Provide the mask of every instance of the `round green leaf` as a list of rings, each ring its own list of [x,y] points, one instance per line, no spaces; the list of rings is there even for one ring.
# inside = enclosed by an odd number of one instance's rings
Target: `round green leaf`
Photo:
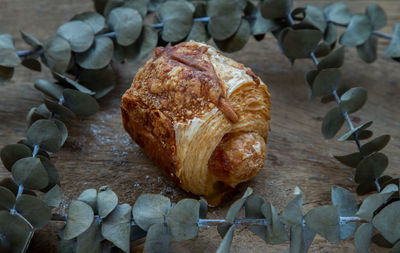
[[[41,155],[37,155],[37,158],[39,158],[41,162],[47,173],[49,181],[47,187],[45,188],[40,189],[41,191],[46,192],[52,188],[54,186],[61,183],[60,182],[60,181],[58,172],[56,168],[50,160],[50,159]]]
[[[400,206],[400,201],[396,201],[387,206],[378,213],[374,218],[372,222],[374,226],[382,235],[388,241],[393,244],[400,238],[400,212],[399,214]]]
[[[340,44],[345,46],[352,47],[360,45],[364,43],[365,43],[371,34],[372,30],[372,26],[368,17],[364,15],[358,14],[357,14],[353,16],[352,17],[348,26],[345,31],[341,36],[339,40]]]
[[[69,120],[77,117],[75,115],[70,109],[58,103],[48,99],[44,99],[44,102],[46,106],[49,111],[55,114],[55,118],[56,117],[62,120]]]
[[[361,253],[367,253],[369,252],[369,248],[373,232],[373,225],[369,223],[364,223],[366,224],[361,224],[359,228],[357,230],[354,237],[354,243],[357,250]]]
[[[20,218],[15,215],[11,215],[8,211],[0,211],[0,235],[2,239],[7,242],[8,246],[11,251],[6,250],[5,252],[25,252],[33,235],[33,231],[32,230],[27,223]]]
[[[351,167],[356,168],[359,162],[362,158],[361,154],[358,152],[343,156],[334,156],[335,160],[336,159],[343,164],[344,164]]]
[[[17,195],[18,191],[18,187],[12,178],[8,177],[4,178],[0,182],[0,186],[4,187],[8,189],[15,195]],[[23,194],[28,194],[34,196],[36,196],[35,192],[30,190],[24,189]]]
[[[89,95],[76,90],[68,89],[63,90],[64,104],[66,106],[78,116],[86,117],[91,115],[95,113],[99,110],[99,106],[96,100]]]
[[[306,224],[302,225],[298,225],[292,226],[290,228],[290,253],[304,252],[308,252],[309,248],[310,247],[315,236],[315,232],[310,229]]]
[[[326,28],[327,24],[326,18],[324,13],[323,10],[316,6],[311,5],[307,5],[305,9],[305,17],[302,21],[303,23],[310,24],[314,26],[320,30],[322,32],[324,32]]]
[[[60,189],[59,185],[54,185],[45,195],[43,199],[45,203],[49,206],[54,208],[58,208],[62,200],[62,196],[61,187]]]
[[[262,16],[260,12],[257,12],[255,21],[252,24],[252,35],[262,35],[276,30],[280,28],[280,25],[274,20],[270,19],[266,19]]]
[[[190,31],[186,39],[186,41],[191,41],[191,40],[199,42],[206,42],[210,39],[210,35],[208,33],[204,24],[200,22],[196,21],[194,21]]]
[[[175,240],[178,242],[195,238],[198,233],[198,227],[199,211],[200,205],[198,201],[193,199],[183,199],[176,204],[171,210],[167,218],[167,224]]]
[[[41,163],[39,158],[27,157],[28,158],[23,158],[15,162],[11,169],[13,178],[18,185],[22,185],[26,188],[31,189],[40,189],[45,188],[48,184],[48,177],[47,173],[45,169]]]
[[[334,137],[341,128],[343,126],[345,119],[339,107],[335,107],[328,112],[324,118],[322,124],[322,128],[321,126],[323,136],[327,139],[330,139]]]
[[[263,0],[261,3],[260,9],[263,17],[267,19],[271,19],[284,18],[290,13],[292,6],[292,0]]]
[[[339,215],[343,217],[349,217],[354,216],[358,209],[358,206],[352,194],[343,188],[339,187],[333,186],[331,192],[332,204],[338,208]],[[354,222],[349,223],[340,223],[340,239],[345,240],[353,234],[356,229],[358,224]]]
[[[107,19],[107,23],[116,33],[116,37],[118,44],[123,46],[127,46],[135,42],[140,35],[142,28],[142,18],[138,11],[131,8],[119,7],[112,10]]]
[[[253,192],[252,188],[248,187],[241,198],[235,201],[231,206],[228,211],[226,216],[226,220],[232,223],[235,220],[236,216],[239,212],[245,203],[247,198],[253,193]]]
[[[355,175],[355,181],[358,183],[368,182],[373,181],[379,177],[387,167],[388,165],[388,160],[387,156],[382,153],[375,153],[370,155],[365,158],[358,164],[357,169]]]
[[[124,1],[123,7],[126,7],[131,8],[136,10],[140,13],[142,17],[145,17],[147,13],[147,5],[148,5],[150,1],[148,0],[126,0],[128,1]]]
[[[359,217],[366,221],[371,222],[375,211],[382,206],[382,204],[388,200],[392,194],[393,193],[380,193],[378,194],[373,194],[367,197],[362,203],[359,209],[355,215]]]
[[[144,26],[141,33],[140,37],[136,40],[136,42],[131,45],[127,47],[123,47],[124,55],[129,61],[138,61],[143,59],[153,51],[157,44],[158,38],[157,32],[152,28],[148,26]]]
[[[10,80],[12,77],[14,73],[14,68],[0,66],[0,85],[1,85],[6,82]]]
[[[322,37],[322,32],[318,30],[304,29],[300,30],[288,30],[285,36],[283,37],[282,46],[283,51],[286,56],[291,59],[304,58],[310,58],[310,53],[314,51]]]
[[[36,71],[41,72],[41,63],[37,60],[33,58],[24,58],[21,63],[24,66],[32,70]]]
[[[216,253],[228,253],[230,252],[230,248],[232,243],[234,230],[235,229],[235,225],[231,225],[226,233],[217,250]]]
[[[396,23],[393,28],[392,38],[388,46],[385,51],[385,55],[389,56],[390,57],[400,57],[400,23]]]
[[[58,128],[54,122],[50,120],[41,119],[34,122],[29,128],[27,132],[27,139],[30,144],[35,145],[39,145],[43,149],[50,152],[56,152],[60,149],[61,137],[60,133]]]
[[[106,4],[105,5],[104,9],[103,16],[108,17],[111,11],[116,8],[123,6],[123,5],[125,1],[117,0],[108,0]]]
[[[13,208],[15,203],[15,196],[13,192],[12,192],[8,189],[2,186],[0,186],[0,210],[9,210]]]
[[[386,24],[387,19],[385,11],[378,5],[375,3],[371,3],[366,9],[366,14],[369,18],[372,24],[373,28],[373,30],[378,30],[384,27]]]
[[[33,48],[35,49],[43,47],[42,43],[36,38],[32,35],[26,32],[20,31],[22,39],[29,45]]]
[[[325,42],[331,45],[336,42],[337,38],[337,33],[338,35],[337,29],[335,25],[331,23],[328,23],[324,34],[324,38]]]
[[[59,36],[55,36],[48,39],[44,44],[44,56],[46,64],[52,71],[60,73],[64,73],[67,69],[71,58],[71,48],[69,42]]]
[[[107,218],[103,220],[101,228],[101,232],[105,239],[111,242],[120,249],[125,252],[129,252],[130,240],[130,236],[131,208],[129,204],[121,204],[116,207],[107,217]]]
[[[74,87],[81,92],[91,95],[93,95],[96,93],[91,90],[87,88],[79,83],[66,76],[62,75],[58,73],[53,73],[56,79],[68,85],[70,85]]]
[[[83,233],[78,236],[76,242],[76,247],[74,252],[80,253],[91,252],[95,253],[102,252],[102,248],[103,248],[103,252],[109,252],[111,251],[107,251],[106,247],[101,247],[103,246],[101,243],[104,239],[102,235],[101,234],[100,229],[101,223],[100,225],[98,221],[94,220],[89,228]]]
[[[29,195],[22,194],[16,201],[16,209],[22,216],[26,218],[35,229],[38,229],[42,227],[47,224],[50,219],[51,215],[51,211],[47,204],[43,201],[36,197]]]
[[[9,144],[2,148],[0,155],[1,156],[1,160],[4,166],[7,170],[11,171],[11,168],[16,161],[22,158],[29,157],[33,154],[30,148],[25,145],[21,144]]]
[[[99,188],[99,192],[97,196],[97,206],[99,217],[103,219],[104,218],[108,216],[117,206],[118,202],[118,198],[116,194],[107,186],[104,186]]]
[[[363,145],[362,145],[360,150],[362,154],[366,156],[374,152],[377,152],[384,148],[388,143],[390,140],[390,135],[382,135],[367,143]]]
[[[316,96],[320,96],[330,94],[340,86],[341,73],[339,69],[335,68],[329,68],[325,69],[322,69],[315,78],[313,84],[313,94]]]
[[[214,39],[214,40],[216,44],[222,51],[229,52],[234,52],[239,50],[243,48],[247,42],[250,36],[251,32],[250,24],[247,20],[243,19],[236,33],[231,37],[225,40],[218,40]]]
[[[332,50],[330,45],[324,41],[321,41],[317,46],[314,51],[314,53],[317,58],[327,56]]]
[[[372,125],[373,122],[371,121],[364,123],[357,127],[356,127],[345,134],[339,138],[338,137],[338,141],[345,141],[350,139],[352,135],[353,135],[357,132],[361,131],[367,128]]]
[[[224,40],[232,36],[238,29],[241,23],[242,16],[242,12],[238,6],[235,1],[213,0],[208,3],[207,8],[207,13],[210,18],[208,25],[208,31],[213,38],[217,40]]]
[[[360,109],[365,103],[367,99],[367,90],[363,88],[359,87],[354,87],[356,88],[352,88],[344,93],[341,97],[340,108],[342,112],[352,113]]]
[[[298,194],[296,197],[289,202],[282,212],[282,218],[286,224],[295,225],[303,224],[302,223],[303,219],[302,208],[302,194]]]
[[[54,122],[58,128],[61,136],[60,146],[63,146],[68,136],[68,130],[64,123],[62,121],[55,119],[53,119]]]
[[[78,236],[84,232],[89,228],[93,221],[94,216],[92,208],[84,202],[76,200],[73,200],[69,206],[68,213],[68,217],[66,225],[64,232],[64,240],[69,240]]]
[[[90,206],[95,211],[97,211],[97,193],[96,189],[88,189],[84,191],[83,191],[77,199],[78,200],[84,202]]]
[[[265,202],[263,198],[257,195],[252,195],[246,199],[245,206],[245,218],[248,219],[261,219],[265,218],[261,210],[262,206]],[[265,241],[267,241],[267,227],[263,226],[248,226],[248,229]],[[218,231],[222,237],[223,236],[224,236],[228,230],[229,229],[229,225],[225,227],[221,226],[217,227]]]
[[[15,49],[1,48],[0,49],[0,66],[5,67],[14,68],[12,67],[17,67],[21,62],[21,60],[17,54]]]
[[[346,25],[350,22],[351,18],[351,15],[350,11],[345,3],[341,2],[335,2],[325,7],[324,11],[326,15],[328,21],[330,21],[344,25]]]
[[[168,231],[168,227],[163,223],[159,223],[151,225],[147,232],[146,239],[144,247],[144,251],[145,253],[149,253],[168,252],[169,246],[170,243],[172,239],[172,234]]]
[[[340,47],[332,52],[327,56],[320,61],[317,67],[318,67],[318,70],[320,70],[328,68],[340,68],[343,64],[344,61],[345,47]]]
[[[104,29],[105,25],[105,20],[103,16],[98,13],[94,12],[83,12],[85,13],[81,13],[74,16],[71,20],[77,20],[82,21],[86,23],[91,26],[95,34],[99,32]]]
[[[40,79],[39,79],[35,81],[34,86],[37,89],[42,92],[46,95],[58,100],[61,98],[62,98],[62,93],[64,89],[63,87],[57,84],[52,83],[46,80]]]
[[[88,24],[83,21],[75,20],[66,23],[62,25],[57,29],[56,34],[69,42],[71,46],[71,50],[78,53],[83,52],[90,48],[93,43],[94,39],[94,31],[92,27]]]
[[[94,98],[98,99],[109,93],[115,86],[116,83],[115,74],[111,66],[109,65],[103,69],[97,70],[84,70],[86,69],[81,70],[79,77],[79,83],[81,83],[90,90],[95,92]]]
[[[13,35],[8,34],[0,34],[0,48],[16,49],[15,48],[14,44],[14,40],[12,36]]]
[[[153,224],[164,223],[165,218],[171,208],[171,204],[170,199],[161,195],[155,194],[142,194],[136,201],[134,205],[132,210],[132,214],[136,224],[141,228],[146,231],[150,228]]]
[[[193,18],[194,6],[190,2],[184,1],[168,1],[163,3],[159,10],[159,14],[164,25],[161,34],[162,39],[169,42],[176,42],[184,39],[189,33],[191,29]]]
[[[370,36],[365,42],[365,43],[359,46],[357,46],[357,53],[361,59],[367,63],[371,63],[376,60],[377,56],[377,48],[378,40],[376,36]]]
[[[268,202],[267,202],[262,205],[261,210],[263,214],[266,219],[269,226],[267,228],[267,240],[266,242],[270,244],[279,244],[289,240],[289,238],[287,232],[276,211],[272,204]]]
[[[358,195],[363,195],[377,190],[376,185],[374,181],[370,181],[368,182],[362,183],[358,185],[356,191]]]
[[[90,49],[85,52],[76,55],[76,60],[77,64],[83,68],[88,69],[99,69],[103,68],[109,64],[112,58],[113,54],[114,45],[111,39],[107,37],[99,37],[95,39],[94,43]]]
[[[306,223],[308,227],[325,238],[330,242],[337,243],[340,239],[339,213],[337,207],[333,206],[323,206],[312,209],[305,216]]]

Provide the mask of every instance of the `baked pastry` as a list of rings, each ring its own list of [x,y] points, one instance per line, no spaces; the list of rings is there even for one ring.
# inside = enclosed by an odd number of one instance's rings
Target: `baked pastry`
[[[266,142],[269,130],[270,108],[270,97],[266,85],[249,69],[229,58],[223,56],[219,51],[208,45],[191,41],[164,48],[156,48],[153,56],[137,73],[130,88],[123,94],[121,109],[124,128],[131,136],[172,180],[182,188],[195,194],[204,196],[210,205],[218,205],[224,194],[239,183],[249,180],[263,167],[266,157]]]

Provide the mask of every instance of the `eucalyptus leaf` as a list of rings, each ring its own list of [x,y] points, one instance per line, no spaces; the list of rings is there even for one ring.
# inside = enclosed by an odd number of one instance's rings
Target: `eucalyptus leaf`
[[[373,231],[373,225],[370,223],[363,223],[365,224],[361,224],[359,228],[357,230],[354,237],[354,243],[357,250],[361,253],[368,253]]]
[[[344,59],[345,49],[344,47],[340,47],[332,52],[326,57],[321,60],[318,65],[318,70],[320,70],[330,68],[339,68],[343,65]]]
[[[263,198],[261,196],[255,195],[251,195],[253,196],[248,197],[245,203],[245,218],[248,219],[261,219],[265,218],[261,210],[262,206],[265,202]],[[259,226],[256,225],[252,226],[248,226],[248,229],[265,241],[267,241],[267,227],[265,226]],[[228,229],[229,227],[230,226],[225,227]]]
[[[308,227],[325,238],[330,242],[337,243],[340,239],[340,225],[339,212],[337,206],[320,206],[309,211],[305,216],[306,223]]]
[[[191,40],[199,42],[206,42],[210,39],[210,35],[208,33],[204,24],[200,22],[196,21],[194,21],[192,25],[191,29],[186,39],[187,41],[191,41]]]
[[[107,1],[104,8],[103,15],[103,16],[107,17],[111,14],[109,13],[116,8],[123,6],[123,5],[125,1],[123,0],[107,0]]]
[[[168,252],[169,246],[172,239],[172,234],[168,231],[168,227],[163,223],[158,223],[150,226],[148,230],[144,247],[144,253],[157,253]]]
[[[356,152],[351,154],[342,156],[334,156],[334,158],[338,160],[340,162],[346,165],[351,167],[356,168],[359,162],[361,161],[362,157],[360,153],[358,152]]]
[[[339,24],[346,25],[350,22],[351,18],[351,14],[350,11],[345,3],[341,2],[335,2],[325,7],[324,11],[326,15],[328,21],[334,22]]]
[[[377,245],[381,247],[388,248],[392,248],[394,245],[386,240],[380,233],[375,234],[372,238],[372,242],[373,242]]]
[[[364,182],[358,185],[356,191],[358,195],[363,195],[377,190],[377,189],[376,185],[374,181],[370,181],[368,182]]]
[[[41,63],[37,60],[33,58],[24,58],[21,63],[24,66],[32,70],[36,71],[41,72]]]
[[[314,51],[314,54],[317,58],[327,56],[332,50],[330,45],[324,41],[321,41],[317,46]]]
[[[48,191],[45,195],[43,201],[49,206],[55,208],[59,207],[60,204],[62,200],[62,195],[61,188],[58,186],[60,185],[56,185]]]
[[[345,119],[340,108],[339,107],[335,107],[328,112],[324,118],[322,123],[322,127],[321,127],[323,135],[326,139],[330,139],[334,137],[341,128],[343,126]]]
[[[389,136],[391,135],[382,135],[365,144],[361,146],[360,150],[362,154],[367,155],[368,155],[374,152],[377,152],[384,148],[389,142],[391,137]]]
[[[283,51],[286,56],[291,59],[304,58],[310,58],[310,53],[314,51],[322,37],[323,34],[319,30],[305,29],[300,29],[298,30],[288,30],[284,37],[283,36],[282,47]]]
[[[84,232],[89,228],[93,221],[94,216],[92,208],[84,202],[76,200],[73,200],[69,206],[68,213],[68,217],[65,229],[64,230],[64,240],[69,240],[78,236]]]
[[[302,225],[295,225],[290,227],[290,244],[289,253],[307,253],[309,248],[310,247],[315,236],[315,232],[308,228],[306,224]]]
[[[135,221],[139,226],[141,228],[146,231],[150,228],[151,225],[155,224],[164,223],[165,218],[169,212],[171,205],[170,199],[161,195],[157,194],[142,194],[137,200],[134,205],[132,210],[132,214]]]
[[[234,202],[229,209],[226,216],[226,221],[233,223],[237,214],[238,214],[240,210],[243,206],[245,204],[246,200],[253,192],[252,188],[248,187],[242,197]]]
[[[83,202],[87,204],[92,208],[94,212],[97,212],[97,193],[96,189],[87,189],[81,193],[77,199],[78,200]]]
[[[352,194],[343,188],[339,187],[333,186],[331,192],[332,200],[332,204],[338,208],[339,216],[345,217],[349,217],[354,216],[358,209],[358,206]],[[340,223],[340,239],[345,240],[353,234],[356,229],[358,224],[354,222],[349,223]]]
[[[302,224],[303,219],[302,208],[302,194],[300,193],[295,196],[295,198],[290,201],[287,205],[282,212],[282,218],[285,223],[293,226]]]
[[[64,105],[73,111],[77,116],[86,117],[91,115],[95,113],[99,110],[99,106],[96,100],[87,94],[71,89],[65,89],[63,92],[64,101]]]
[[[13,178],[17,184],[29,189],[42,189],[48,185],[48,177],[47,173],[45,169],[38,158],[30,157],[20,159],[14,163],[11,170]]]
[[[366,9],[366,14],[369,18],[372,24],[373,28],[373,30],[378,30],[384,27],[386,24],[387,19],[385,11],[378,5],[375,3],[371,3]]]
[[[251,32],[250,24],[247,20],[243,19],[238,29],[234,35],[225,40],[216,40],[214,37],[214,40],[217,46],[222,50],[229,53],[237,51],[243,48],[247,42],[250,36]]]
[[[10,80],[12,77],[14,73],[14,68],[0,66],[0,85],[1,85]]]
[[[62,98],[62,93],[64,89],[63,87],[57,84],[52,83],[46,80],[40,79],[39,79],[35,81],[34,86],[37,89],[42,92],[46,95],[58,100],[61,98]]]
[[[322,69],[315,78],[313,84],[313,94],[316,96],[320,96],[329,94],[336,90],[340,85],[341,73],[339,69],[335,68],[328,68],[326,69]]]
[[[362,203],[359,209],[355,215],[359,217],[366,221],[371,222],[374,215],[374,212],[379,208],[389,199],[392,194],[391,192],[389,193],[385,193],[373,194],[367,197]]]
[[[99,69],[103,68],[109,64],[112,58],[113,54],[114,45],[111,39],[107,37],[96,37],[94,42],[90,49],[82,53],[76,55],[76,60],[77,64],[83,68],[88,69]]]
[[[280,25],[274,20],[270,19],[266,19],[262,16],[260,12],[257,12],[256,16],[256,20],[254,22],[251,27],[252,35],[260,35],[268,33],[276,30],[280,28]]]
[[[144,26],[141,33],[140,37],[136,40],[136,42],[131,45],[127,47],[123,47],[123,52],[125,57],[130,61],[138,61],[143,59],[151,53],[152,53],[157,44],[158,37],[157,33],[153,28],[148,26]]]
[[[371,121],[367,121],[369,122],[364,123],[357,127],[356,127],[352,130],[351,130],[344,135],[339,138],[338,137],[338,141],[345,141],[349,139],[354,133],[364,130],[370,126],[371,126],[373,122]]]
[[[391,253],[400,253],[400,242],[397,242],[393,247],[391,250]]]
[[[33,35],[23,31],[20,31],[21,36],[24,41],[33,48],[36,49],[43,47],[43,44],[36,38]]]
[[[349,24],[345,31],[341,36],[338,42],[342,45],[350,47],[358,46],[364,44],[370,36],[372,31],[372,26],[368,17],[364,15],[359,14],[355,14],[351,19]]]
[[[82,21],[77,20],[73,20],[62,25],[57,29],[56,34],[69,42],[71,46],[71,50],[78,53],[88,50],[93,43],[94,39],[94,31],[92,27],[88,24]]]
[[[355,87],[350,89],[344,93],[341,97],[341,101],[339,105],[340,108],[342,112],[352,113],[362,108],[362,107],[365,103],[367,99],[367,90],[363,88],[359,87]]]
[[[289,240],[288,234],[275,209],[270,202],[266,202],[262,205],[261,210],[268,223],[267,230],[267,243],[272,244],[279,244]]]
[[[292,6],[293,5],[292,0],[263,0],[261,3],[260,9],[263,17],[267,19],[285,18],[290,13]]]
[[[242,15],[242,11],[235,1],[213,0],[208,2],[207,7],[207,13],[210,18],[207,29],[210,34],[214,39],[219,40],[223,40],[227,39],[233,35],[238,29],[241,23]]]
[[[53,121],[49,120],[42,119],[34,122],[29,128],[27,132],[27,139],[30,144],[34,145],[38,145],[44,150],[52,152],[56,152],[60,149],[61,137],[59,130],[57,126]]]
[[[103,220],[101,228],[101,232],[105,239],[112,242],[116,246],[125,252],[129,252],[130,244],[130,236],[131,208],[129,204],[120,204]]]
[[[69,43],[64,39],[58,36],[54,36],[49,38],[43,45],[44,49],[44,56],[46,64],[52,71],[60,73],[64,73],[67,69],[71,58],[71,47]]]
[[[84,12],[74,16],[71,20],[77,20],[82,21],[86,23],[90,26],[91,26],[95,34],[96,34],[104,29],[105,25],[105,20],[103,16],[98,13],[94,12]]]
[[[235,229],[235,225],[231,225],[228,230],[220,244],[216,252],[217,253],[228,253],[230,252],[230,248],[232,243],[234,230]]]
[[[61,136],[60,145],[61,146],[63,146],[68,136],[68,130],[64,123],[62,121],[55,119],[53,119],[54,122],[58,128]]]
[[[176,204],[171,210],[167,218],[167,224],[175,240],[178,242],[191,239],[196,238],[198,233],[198,229],[199,211],[200,205],[198,201],[193,199],[183,199]]]
[[[140,13],[142,17],[145,17],[147,13],[147,5],[148,5],[150,1],[148,0],[126,0],[128,1],[124,1],[123,7],[126,7],[131,8],[136,10]]]
[[[47,109],[54,114],[54,117],[59,118],[59,119],[68,121],[68,120],[76,118],[76,116],[74,112],[73,112],[68,108],[58,102],[53,101],[45,98],[44,101],[45,104]],[[62,134],[60,131],[60,135]]]
[[[51,211],[47,204],[43,201],[33,196],[23,194],[17,198],[16,203],[15,209],[25,218],[26,218],[35,229],[38,229],[42,227],[47,224],[50,219],[51,215]]]
[[[83,69],[80,73],[79,78],[79,83],[82,83],[86,87],[95,93],[94,98],[98,99],[104,96],[110,92],[114,88],[116,84],[116,79],[115,74],[111,66],[109,65],[103,69],[95,70],[87,70]]]
[[[330,45],[334,44],[336,42],[337,38],[337,33],[338,35],[337,29],[335,25],[331,23],[328,23],[324,34],[324,41]]]
[[[41,155],[38,155],[35,157],[39,158],[41,163],[45,169],[47,173],[48,177],[48,182],[47,187],[43,188],[40,189],[40,191],[46,192],[56,185],[59,185],[60,183],[59,175],[57,170],[53,163],[50,160],[50,159]]]
[[[392,38],[389,44],[384,53],[385,53],[386,56],[393,57],[400,57],[400,23],[396,23],[393,28],[392,37]]]
[[[376,36],[370,36],[365,42],[364,44],[357,46],[357,53],[361,59],[367,63],[371,63],[375,61],[377,58],[377,48],[378,40]]]
[[[118,198],[116,194],[107,186],[99,187],[99,191],[97,197],[97,205],[99,217],[102,219],[108,216],[117,206],[118,202]]]
[[[373,134],[373,132],[369,130],[362,130],[357,132],[357,139],[360,140],[364,140],[370,138]],[[355,139],[354,136],[352,136],[347,139],[347,140],[352,141],[356,140]]]
[[[12,35],[8,34],[0,34],[0,48],[9,49],[15,49],[14,43],[14,39],[13,39]]]
[[[143,21],[141,16],[137,10],[130,8],[123,7],[119,7],[112,10],[108,16],[107,20],[107,24],[116,32],[116,39],[119,45],[127,46],[135,42],[140,35],[142,28],[142,23]]]
[[[53,73],[56,79],[60,81],[65,83],[74,87],[81,92],[85,93],[86,94],[93,95],[96,93],[91,90],[87,88],[79,83],[64,75],[57,73]]]
[[[21,64],[21,60],[17,54],[16,50],[12,49],[4,48],[0,48],[0,66],[5,67],[13,68],[19,66],[17,65]]]
[[[314,26],[320,30],[322,32],[324,32],[326,28],[327,24],[326,18],[324,13],[323,10],[316,6],[311,5],[307,5],[305,9],[305,17],[302,21],[303,23],[310,24]]]
[[[366,157],[358,164],[355,175],[355,181],[358,183],[373,181],[381,175],[388,165],[388,160],[387,156],[382,153],[375,153]]]
[[[1,160],[5,168],[10,171],[12,167],[15,162],[22,158],[29,157],[33,154],[30,148],[25,145],[21,144],[8,144],[1,149],[1,153],[0,154]]]
[[[14,193],[12,192],[8,189],[2,186],[0,186],[0,210],[10,210],[14,207],[15,201],[16,200],[15,197]]]
[[[103,238],[100,231],[100,224],[95,220],[94,220],[88,229],[77,237],[75,253],[98,253],[102,252],[102,246],[101,242]]]
[[[200,206],[199,211],[199,218],[201,219],[205,219],[207,215],[208,211],[208,204],[206,200],[202,199],[200,199],[199,202]]]
[[[373,218],[372,222],[374,226],[382,235],[388,241],[393,244],[400,238],[400,214],[398,210],[400,209],[400,201],[397,201],[390,204],[384,208]]]
[[[25,252],[34,233],[27,223],[20,218],[15,215],[10,214],[8,211],[0,211],[0,235],[3,240],[7,242],[9,248],[4,252]]]
[[[158,12],[164,25],[161,34],[162,39],[169,42],[175,42],[183,40],[190,32],[193,20],[193,15],[194,7],[192,3],[185,1],[168,1],[163,3]]]

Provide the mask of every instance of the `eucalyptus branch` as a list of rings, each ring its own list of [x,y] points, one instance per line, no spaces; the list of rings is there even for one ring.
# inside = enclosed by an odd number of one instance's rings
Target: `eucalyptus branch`
[[[392,40],[393,38],[393,36],[389,34],[387,34],[377,31],[372,31],[372,34],[378,37],[383,38],[388,40]],[[348,26],[348,25],[337,23],[338,22],[329,21],[329,23],[331,23],[337,26],[347,28]]]

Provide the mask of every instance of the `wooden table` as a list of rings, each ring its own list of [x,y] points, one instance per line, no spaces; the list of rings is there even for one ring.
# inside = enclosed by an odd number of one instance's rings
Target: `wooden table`
[[[333,105],[308,100],[308,89],[304,79],[305,72],[313,68],[311,60],[302,60],[291,66],[289,62],[281,53],[275,40],[270,34],[261,43],[251,39],[243,50],[228,56],[250,67],[267,83],[271,92],[272,106],[271,132],[268,144],[268,159],[265,166],[255,178],[244,186],[251,186],[255,192],[273,204],[280,211],[292,197],[294,186],[299,186],[305,194],[304,212],[317,206],[330,204],[330,191],[333,184],[354,192],[356,185],[353,181],[354,170],[339,164],[332,156],[355,152],[355,143],[340,143],[335,140],[325,141],[320,132],[322,118]],[[119,107],[121,95],[130,85],[132,78],[143,62],[118,66],[118,86],[107,96],[99,101],[101,106],[100,112],[89,118],[74,121],[70,128],[69,137],[63,148],[53,159],[60,173],[64,199],[62,204],[64,208],[85,189],[109,185],[118,194],[120,203],[133,203],[141,193],[159,193],[169,196],[174,202],[191,196],[171,183],[124,131],[121,124]],[[365,87],[368,91],[369,98],[363,110],[351,117],[356,124],[370,120],[374,121],[372,128],[376,135],[391,134],[393,139],[384,151],[391,161],[386,174],[400,177],[400,114],[398,108],[400,100],[400,65],[382,54],[388,41],[379,40],[379,59],[372,64],[365,64],[358,57],[354,49],[346,48],[346,59],[342,71],[344,84]],[[19,0],[0,0],[0,33],[10,33],[15,37],[18,50],[28,48],[19,37],[19,30],[28,31],[43,41],[53,35],[58,26],[70,19],[74,14],[92,9],[92,1],[68,0],[43,0],[39,1]],[[34,80],[41,78],[53,80],[47,68],[41,73],[33,72],[18,66],[13,80],[0,88],[0,146],[16,142],[25,136],[26,127],[25,118],[30,108],[41,103],[42,95],[32,87]],[[246,230],[236,230],[231,252],[282,252],[288,245],[267,246],[263,241]],[[202,229],[198,240],[172,245],[172,252],[214,252],[218,246],[220,239],[215,228]],[[31,246],[31,252],[54,252],[57,239],[56,232],[63,226],[62,222],[52,222],[34,236]],[[309,252],[354,252],[353,242],[349,239],[338,244],[332,244],[317,236]],[[378,1],[388,14],[388,24],[382,31],[390,34],[394,23],[400,22],[400,2],[394,1]],[[209,218],[224,217],[232,200],[210,210]],[[347,1],[353,12],[362,12],[371,1]],[[328,1],[310,1],[296,1],[297,6],[308,4],[325,6]],[[1,166],[0,179],[10,174]],[[383,252],[382,248],[373,245],[372,252]],[[348,131],[346,126],[341,132]]]

